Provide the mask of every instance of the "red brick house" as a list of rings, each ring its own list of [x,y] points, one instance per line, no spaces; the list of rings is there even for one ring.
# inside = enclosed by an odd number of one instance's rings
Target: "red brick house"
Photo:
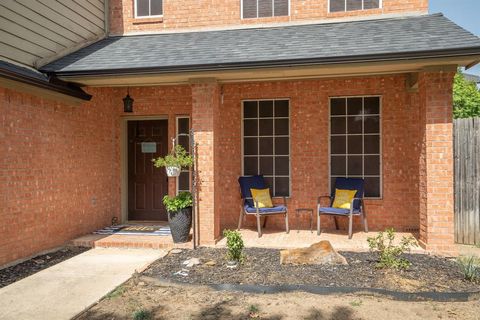
[[[0,73],[0,191],[1,215],[0,265],[58,246],[73,238],[110,224],[114,216],[120,221],[166,219],[161,196],[189,189],[189,172],[184,172],[178,180],[167,179],[162,170],[154,170],[147,158],[168,151],[172,137],[187,145],[190,127],[198,144],[199,212],[199,240],[202,245],[216,242],[224,228],[236,226],[240,203],[237,178],[241,175],[264,173],[275,195],[287,195],[289,208],[315,207],[317,196],[328,194],[335,176],[363,177],[366,182],[366,207],[371,231],[391,226],[399,230],[419,230],[421,245],[434,252],[450,252],[453,246],[452,80],[458,66],[472,66],[480,60],[480,39],[439,14],[428,15],[428,0],[231,0],[227,1],[117,0],[94,0],[80,4],[49,6],[41,1],[32,1],[22,7],[12,3],[1,4],[0,17],[6,22],[2,35]],[[157,154],[144,154],[139,146],[144,142],[156,142]],[[133,112],[125,113],[122,99],[128,94],[134,99]],[[360,221],[355,221],[354,229],[360,229]]]

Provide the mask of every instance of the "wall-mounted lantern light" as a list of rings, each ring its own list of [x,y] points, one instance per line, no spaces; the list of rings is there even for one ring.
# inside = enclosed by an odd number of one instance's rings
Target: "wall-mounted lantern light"
[[[134,99],[129,96],[129,93],[127,89],[127,95],[124,99],[123,97],[124,108],[124,112],[128,112],[129,113],[133,112],[133,105]]]

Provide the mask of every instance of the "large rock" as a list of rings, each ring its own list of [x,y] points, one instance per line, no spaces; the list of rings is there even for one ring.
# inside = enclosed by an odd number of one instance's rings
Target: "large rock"
[[[329,241],[324,240],[314,244],[307,248],[300,248],[296,249],[284,250],[280,251],[280,264],[293,264],[297,265],[308,264],[316,264],[314,265],[325,264],[332,265],[339,264],[344,265],[348,264],[345,258],[341,255],[336,252],[333,248]]]

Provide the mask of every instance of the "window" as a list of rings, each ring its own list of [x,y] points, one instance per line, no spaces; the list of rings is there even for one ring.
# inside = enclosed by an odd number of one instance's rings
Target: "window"
[[[289,0],[242,0],[242,18],[257,18],[266,17],[285,16],[289,16]]]
[[[283,100],[267,100],[243,101],[243,175],[254,175],[259,174],[263,175],[274,196],[290,196],[290,141],[289,134],[290,130],[289,125],[289,100],[281,99]]]
[[[135,16],[136,18],[153,17],[158,17],[163,15],[163,0],[135,0]]]
[[[377,9],[382,7],[382,0],[329,0],[329,12],[341,12],[358,10]]]
[[[331,187],[333,192],[336,177],[357,177],[365,179],[365,196],[372,198],[381,198],[381,139],[380,116],[380,97],[376,96],[366,96],[364,97],[343,97],[330,99],[330,167]]]
[[[190,152],[190,118],[187,116],[180,116],[176,118],[176,142],[184,148],[188,152]],[[185,191],[190,191],[190,182],[191,178],[189,169],[182,169],[181,173],[177,180],[177,193]]]

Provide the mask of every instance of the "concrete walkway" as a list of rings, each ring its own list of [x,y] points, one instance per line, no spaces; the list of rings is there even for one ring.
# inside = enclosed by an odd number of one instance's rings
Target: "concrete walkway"
[[[131,277],[135,270],[140,271],[147,267],[152,262],[166,254],[164,250],[138,249],[97,248],[86,252],[37,273],[10,285],[0,289],[0,319],[20,319],[24,320],[33,319],[39,320],[44,319],[70,319],[96,302],[113,289]]]

